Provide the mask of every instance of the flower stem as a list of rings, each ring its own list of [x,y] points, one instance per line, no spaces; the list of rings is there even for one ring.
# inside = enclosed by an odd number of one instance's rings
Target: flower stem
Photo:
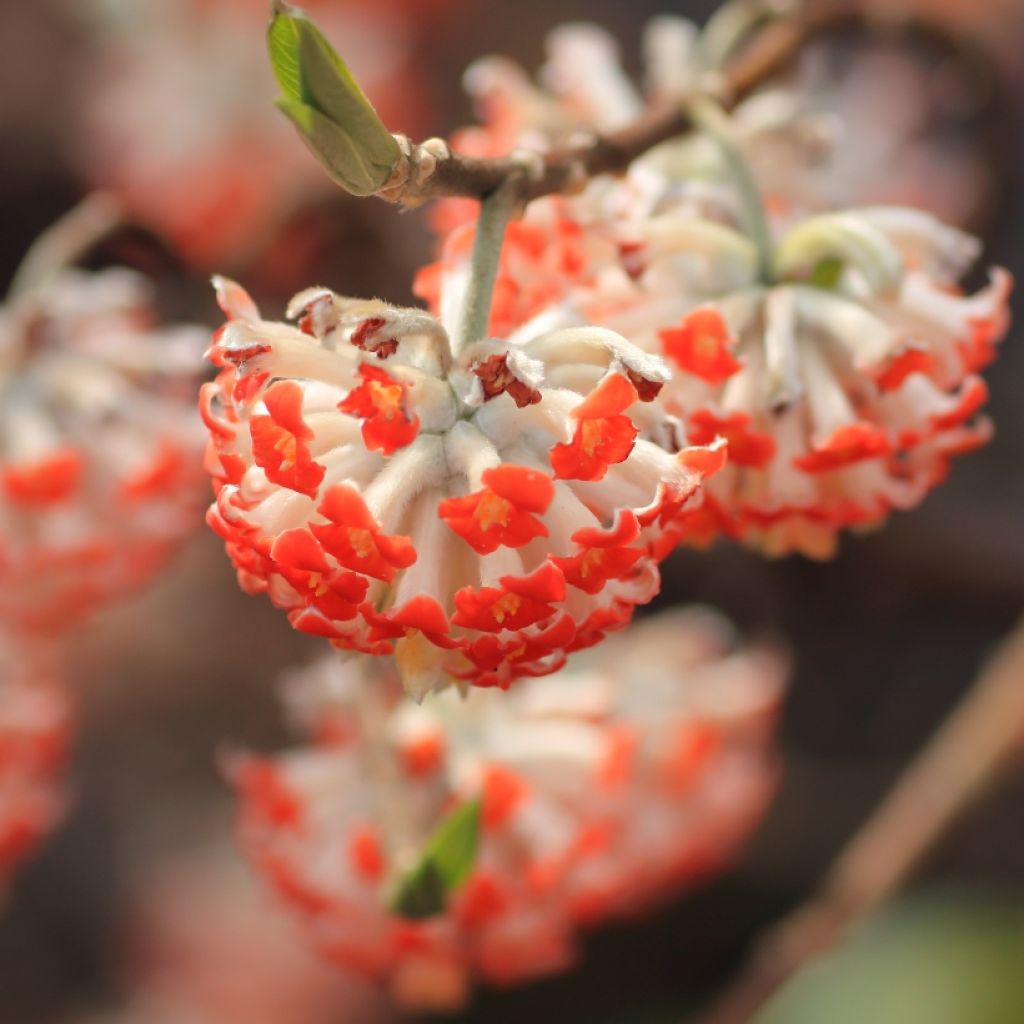
[[[736,140],[731,121],[720,105],[707,97],[699,97],[689,103],[688,110],[697,128],[715,142],[719,148],[739,194],[746,229],[757,249],[759,257],[760,278],[767,284],[774,278],[774,248],[772,236],[759,189],[746,159]]]
[[[771,996],[805,964],[840,944],[851,930],[892,899],[937,843],[984,792],[999,780],[1019,753],[1024,734],[1024,624],[1022,619],[970,690],[835,861],[815,896],[773,927],[758,942],[748,963],[719,997],[693,1024],[746,1024],[754,1019]]]
[[[457,355],[465,346],[486,337],[489,323],[494,289],[506,226],[518,204],[519,177],[510,177],[482,201],[471,258],[470,274],[456,336],[453,340],[453,355]]]
[[[117,200],[105,193],[98,192],[90,195],[40,235],[27,252],[17,270],[8,291],[9,299],[43,286],[85,254],[94,245],[124,223],[124,212]]]

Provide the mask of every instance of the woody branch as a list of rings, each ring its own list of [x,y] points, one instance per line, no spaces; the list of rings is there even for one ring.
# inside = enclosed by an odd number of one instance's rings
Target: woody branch
[[[579,142],[554,151],[524,168],[522,157],[476,158],[452,153],[440,139],[416,145],[401,137],[403,156],[388,183],[377,194],[386,200],[410,206],[445,197],[486,198],[510,178],[520,176],[519,198],[522,203],[550,194],[578,192],[593,176],[624,173],[633,162],[654,147],[696,129],[686,100],[652,107],[634,123],[615,133],[589,134]],[[973,62],[973,47],[950,37],[934,24],[870,9],[864,0],[808,0],[764,26],[721,72],[708,75],[699,87],[699,96],[711,99],[730,111],[771,78],[787,68],[810,41],[830,33],[845,30],[867,29],[877,32],[915,30],[944,40]]]

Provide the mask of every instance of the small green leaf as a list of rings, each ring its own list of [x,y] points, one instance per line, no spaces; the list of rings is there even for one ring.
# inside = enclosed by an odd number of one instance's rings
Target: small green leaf
[[[811,274],[810,283],[816,287],[828,290],[834,289],[838,284],[844,269],[844,264],[839,258],[829,257],[818,262]]]
[[[400,879],[390,904],[393,911],[410,919],[422,919],[444,912],[447,897],[467,880],[473,869],[477,853],[480,831],[481,801],[477,799],[463,804],[442,821],[425,845],[421,858],[414,867]]]
[[[357,195],[372,195],[386,182],[401,154],[398,144],[380,119],[341,58],[311,20],[299,10],[278,1],[268,31],[268,48],[274,73],[284,95],[276,103],[295,124],[304,140],[338,184]]]
[[[447,892],[444,882],[432,860],[426,859],[401,879],[391,902],[391,909],[400,916],[410,920],[421,920],[435,916],[445,911]]]
[[[268,29],[268,46],[273,72],[281,88],[287,97],[294,100],[303,100],[299,62],[299,51],[300,41],[297,20],[291,9],[282,4],[275,4],[275,11]]]
[[[391,168],[374,164],[345,131],[314,108],[285,97],[279,97],[275,104],[292,122],[300,136],[337,184],[356,196],[366,196],[374,194],[390,175]]]

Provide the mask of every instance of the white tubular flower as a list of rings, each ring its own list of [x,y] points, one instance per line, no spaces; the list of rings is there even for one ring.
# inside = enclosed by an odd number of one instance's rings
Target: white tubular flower
[[[451,689],[418,705],[400,701],[364,663],[319,663],[293,677],[290,690],[304,726],[318,738],[316,744],[273,758],[238,757],[230,767],[240,793],[239,840],[254,866],[306,922],[322,952],[340,966],[378,980],[409,1009],[453,1009],[465,1001],[474,979],[506,986],[564,969],[574,960],[577,931],[673,895],[724,867],[758,822],[774,789],[773,725],[786,674],[780,658],[766,651],[735,651],[728,624],[705,610],[686,610],[640,624],[592,658],[545,679],[523,682],[507,696],[476,690],[464,699]],[[402,919],[386,907],[390,886],[451,804],[482,797],[482,836],[472,874],[440,915],[420,920]]]
[[[10,635],[0,635],[0,655],[3,667],[0,671],[0,899],[9,884],[13,871],[59,823],[67,806],[64,778],[72,724],[71,703],[50,659],[41,646],[16,642]]]
[[[210,466],[218,493],[208,521],[224,538],[245,590],[267,593],[298,629],[329,638],[341,649],[396,655],[409,691],[418,696],[453,679],[504,687],[519,676],[554,672],[569,652],[592,644],[627,621],[634,606],[650,600],[658,586],[657,562],[671,548],[675,529],[704,477],[720,466],[725,456],[719,445],[678,450],[674,421],[655,398],[668,376],[666,366],[603,328],[580,328],[533,334],[507,341],[483,340],[454,353],[442,323],[424,311],[343,298],[325,289],[311,289],[295,297],[288,312],[299,326],[264,321],[240,287],[218,279],[219,298],[230,319],[217,335],[210,354],[224,372],[203,390],[202,407],[212,440]]]
[[[147,282],[130,270],[112,269],[94,273],[65,269],[14,294],[0,310],[0,618],[20,629],[59,630],[150,578],[173,547],[196,525],[202,498],[201,435],[188,399],[202,369],[202,328],[156,329]]]

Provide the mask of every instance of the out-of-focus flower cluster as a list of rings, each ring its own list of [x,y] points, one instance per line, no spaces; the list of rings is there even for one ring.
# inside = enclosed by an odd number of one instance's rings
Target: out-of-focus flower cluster
[[[13,870],[55,826],[63,814],[66,802],[64,777],[72,722],[71,702],[50,656],[37,645],[20,643],[5,633],[0,633],[0,764],[0,900]]]
[[[200,493],[199,438],[190,404],[199,369],[203,335],[199,328],[157,329],[147,282],[129,270],[112,269],[94,273],[68,269],[10,298],[0,312],[0,616],[14,628],[55,632],[66,628],[97,607],[149,579],[177,542],[193,528]]]
[[[451,688],[418,706],[400,699],[397,688],[367,663],[324,660],[288,680],[290,704],[312,741],[278,757],[238,756],[230,768],[240,794],[239,838],[254,865],[306,921],[323,953],[338,964],[386,983],[399,1003],[411,1008],[452,1008],[466,999],[473,978],[506,985],[565,968],[573,960],[577,930],[660,901],[723,868],[760,818],[774,788],[773,724],[786,673],[779,657],[766,650],[737,651],[728,625],[708,611],[691,608],[633,626],[623,639],[608,641],[600,659],[582,659],[555,676],[521,683],[507,695],[474,689],[464,698]],[[471,874],[442,915],[418,921],[406,920],[387,910],[387,888],[447,807],[481,796],[483,839]]]
[[[223,371],[204,391],[202,407],[212,440],[209,463],[218,493],[208,521],[224,538],[245,590],[267,593],[299,629],[331,639],[339,647],[374,654],[395,654],[407,687],[419,695],[454,678],[485,686],[506,686],[518,676],[546,674],[560,667],[567,653],[590,645],[627,621],[635,605],[648,602],[658,589],[657,562],[671,549],[702,479],[722,465],[721,446],[682,447],[676,422],[657,397],[669,374],[663,362],[603,329],[537,330],[506,341],[476,340],[456,353],[442,322],[423,312],[345,298],[314,288],[295,297],[287,313],[299,326],[263,321],[248,296],[234,283],[219,281],[219,296],[230,321],[217,333],[210,355]]]
[[[172,241],[184,255],[205,267],[250,259],[292,211],[330,195],[334,188],[273,105],[273,82],[263,38],[270,4],[259,0],[90,0],[76,13],[91,22],[96,40],[81,92],[83,107],[76,144],[78,158],[93,184],[117,193],[136,217]],[[308,0],[305,5],[327,34],[343,45],[357,78],[387,123],[397,130],[421,131],[429,92],[416,65],[414,47],[418,22],[436,15],[441,3],[360,3],[355,0]]]
[[[83,619],[151,580],[177,545],[199,525],[203,486],[201,429],[192,410],[205,332],[197,327],[158,329],[148,282],[124,268],[90,272],[70,268],[70,261],[114,223],[109,200],[94,196],[42,236],[26,257],[0,313],[0,629],[3,672],[0,678],[0,886],[10,870],[54,824],[64,805],[60,776],[71,726],[67,695],[56,679],[56,641]]]
[[[803,173],[813,165],[803,145],[809,137],[791,103],[779,120],[752,117],[766,97],[757,96],[740,107],[732,130],[762,190],[773,237],[767,254],[749,239],[742,196],[721,169],[701,175],[695,145],[714,146],[709,138],[667,144],[636,163],[623,181],[594,180],[578,197],[536,200],[510,229],[499,272],[491,330],[512,331],[537,319],[552,324],[592,323],[612,328],[648,353],[665,356],[674,372],[660,396],[696,445],[727,438],[729,467],[710,482],[686,533],[694,542],[729,535],[778,555],[797,550],[820,558],[833,554],[839,530],[877,525],[894,508],[912,507],[946,475],[950,459],[985,442],[991,426],[976,416],[988,393],[977,372],[988,362],[1008,323],[1009,274],[994,269],[988,288],[964,296],[957,283],[978,256],[977,242],[922,211],[890,206],[803,215],[818,204]],[[633,116],[640,102],[615,63],[612,40],[591,27],[570,27],[556,33],[545,77],[552,91],[540,92],[505,62],[484,63],[470,73],[488,123],[468,133],[469,143],[479,149],[557,140],[583,124],[606,130]],[[473,225],[457,225],[465,210],[451,205],[440,223],[449,229],[439,262],[420,272],[418,292],[439,309],[439,280],[468,273]],[[665,44],[690,38],[680,23],[654,24],[651,78],[665,92]]]

